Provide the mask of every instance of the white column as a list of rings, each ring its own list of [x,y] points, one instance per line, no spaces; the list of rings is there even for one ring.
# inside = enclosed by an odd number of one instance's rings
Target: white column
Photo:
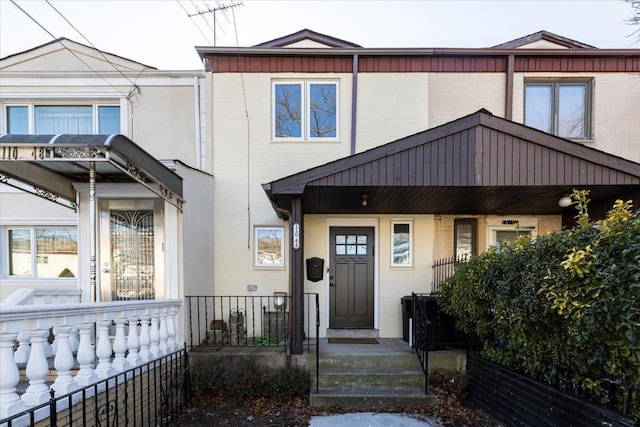
[[[44,336],[43,345],[43,351],[46,359],[47,358],[52,357],[54,354],[52,349],[52,345],[49,342],[50,330],[47,330],[47,332]]]
[[[118,372],[126,371],[129,367],[125,354],[127,350],[127,344],[125,332],[126,324],[127,319],[123,318],[119,318],[114,320],[116,327],[116,333],[113,346],[113,351],[115,352],[115,356],[112,365]]]
[[[0,365],[2,368],[2,373],[0,376],[0,420],[25,410],[25,404],[19,397],[16,392],[16,386],[19,381],[19,372],[14,357],[13,347],[17,334],[13,333],[2,333],[0,336]]]
[[[153,359],[157,358],[161,355],[159,347],[159,342],[160,338],[159,331],[159,319],[157,314],[153,314],[151,318],[150,342],[150,346],[149,350]]]
[[[177,346],[175,338],[176,334],[176,330],[175,326],[174,319],[176,313],[174,309],[170,309],[167,318],[167,326],[168,338],[167,342],[168,348],[170,352],[174,352]]]
[[[26,363],[28,362],[31,349],[30,345],[30,337],[27,331],[22,331],[17,334],[18,347],[14,354],[14,358],[16,363]]]
[[[134,367],[140,364],[141,361],[139,355],[140,340],[139,340],[137,327],[138,317],[129,317],[129,331],[127,339],[127,347],[129,352],[127,358],[130,367]]]
[[[50,397],[48,388],[45,383],[46,376],[49,370],[44,348],[44,342],[50,334],[48,328],[28,331],[31,338],[31,350],[29,359],[26,369],[26,374],[29,379],[29,385],[26,391],[21,398],[27,406],[35,406],[48,401]]]
[[[142,315],[141,318],[140,344],[140,349],[139,356],[143,364],[152,360],[151,354],[149,348],[151,342],[150,335],[149,323],[151,317],[147,315]]]
[[[97,340],[96,355],[98,358],[98,364],[95,370],[95,372],[100,379],[104,379],[109,377],[115,373],[115,369],[112,367],[110,359],[111,358],[112,350],[109,335],[109,328],[111,325],[111,321],[101,321],[97,323]]]
[[[74,378],[79,385],[84,386],[95,383],[98,379],[97,375],[95,374],[94,367],[95,356],[91,341],[92,324],[85,323],[78,325],[80,339],[77,354],[77,358],[80,368],[80,369]]]
[[[78,388],[78,386],[71,373],[74,364],[74,360],[69,341],[69,336],[72,326],[59,326],[54,328],[57,344],[56,349],[56,353],[54,361],[54,366],[57,372],[57,377],[51,387],[55,392],[56,397],[66,394]]]
[[[168,354],[168,346],[167,341],[168,337],[167,320],[167,314],[168,313],[164,312],[159,314],[160,318],[159,333],[159,337],[160,341],[159,343],[160,355],[164,355]]]

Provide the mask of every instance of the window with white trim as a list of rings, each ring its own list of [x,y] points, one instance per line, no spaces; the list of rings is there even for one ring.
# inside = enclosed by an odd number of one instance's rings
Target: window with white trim
[[[533,237],[537,237],[538,222],[538,218],[526,217],[487,217],[487,223],[488,237],[487,242],[488,246],[500,245],[502,243],[515,241],[518,237],[527,235]]]
[[[565,138],[578,140],[583,139],[591,139],[591,88],[592,84],[590,80],[581,80],[537,81],[525,81],[524,118],[525,125]]]
[[[326,81],[277,81],[273,83],[272,104],[272,136],[274,140],[310,141],[337,140],[339,135],[338,130],[338,82]]]
[[[413,221],[401,220],[391,221],[391,267],[413,267]]]
[[[50,104],[36,104],[6,105],[4,114],[7,134],[117,134],[121,133],[120,124],[120,105],[95,104],[76,104],[72,105]]]
[[[3,264],[5,266],[2,276],[10,278],[62,278],[77,277],[78,271],[78,237],[77,226],[18,226],[4,228],[2,245],[3,249],[2,253],[6,254]]]

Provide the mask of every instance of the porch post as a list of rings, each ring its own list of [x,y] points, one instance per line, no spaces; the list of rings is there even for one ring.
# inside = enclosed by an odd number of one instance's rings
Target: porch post
[[[302,200],[301,196],[292,197],[292,203],[290,221],[290,229],[291,253],[290,257],[291,309],[290,316],[292,316],[291,323],[291,337],[292,335],[291,350],[291,354],[303,354],[304,326],[304,260],[303,221]]]
[[[96,277],[97,273],[96,260],[96,251],[97,234],[96,213],[97,209],[96,202],[96,178],[95,161],[90,161],[89,180],[89,211],[90,233],[90,293],[91,291],[90,300],[92,302],[97,302],[97,292]]]

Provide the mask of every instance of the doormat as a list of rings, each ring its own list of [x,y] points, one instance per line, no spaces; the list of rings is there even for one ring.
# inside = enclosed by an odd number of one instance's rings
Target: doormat
[[[378,340],[374,338],[358,338],[340,337],[328,338],[328,343],[333,344],[379,344]]]

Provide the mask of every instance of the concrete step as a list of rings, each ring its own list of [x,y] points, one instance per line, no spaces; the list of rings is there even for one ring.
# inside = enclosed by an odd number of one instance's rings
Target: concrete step
[[[345,337],[352,338],[379,338],[379,331],[375,329],[326,329],[326,338],[341,338]]]
[[[329,407],[374,409],[377,408],[401,408],[418,405],[422,405],[426,406],[435,404],[436,398],[432,393],[425,394],[423,388],[407,388],[402,390],[390,389],[343,389],[339,390],[326,388],[321,388],[318,393],[310,393],[310,405],[313,407]]]
[[[319,386],[323,388],[346,389],[364,388],[371,389],[379,388],[400,390],[410,388],[419,388],[423,386],[425,379],[422,371],[385,371],[359,370],[351,370],[347,371],[326,371],[320,374],[319,382]],[[315,388],[315,378],[312,379],[313,385]]]
[[[337,370],[341,369],[346,370],[354,369],[399,370],[421,370],[418,359],[415,354],[407,352],[408,353],[378,354],[369,354],[365,355],[361,354],[321,354],[319,362],[321,372],[324,370]]]

